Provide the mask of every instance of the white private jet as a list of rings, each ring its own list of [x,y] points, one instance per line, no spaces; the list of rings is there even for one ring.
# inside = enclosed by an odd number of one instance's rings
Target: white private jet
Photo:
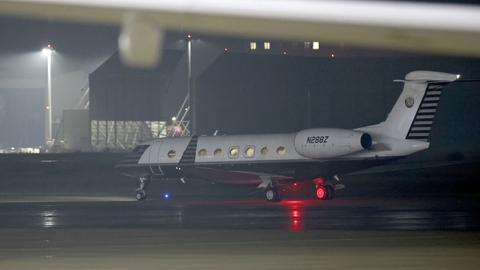
[[[340,185],[332,181],[339,175],[357,171],[389,162],[429,148],[429,138],[443,87],[447,84],[459,79],[460,75],[428,71],[412,71],[405,76],[403,90],[385,121],[378,124],[354,129],[316,128],[303,130],[295,133],[281,134],[176,137],[159,139],[137,146],[129,157],[117,165],[126,175],[139,177],[140,185],[135,196],[139,200],[146,199],[146,187],[152,177],[185,179],[192,178],[229,183],[249,183],[265,190],[265,196],[268,201],[278,201],[281,197],[279,190],[281,186],[294,181],[314,181],[316,188],[315,193],[318,199],[332,199]]]

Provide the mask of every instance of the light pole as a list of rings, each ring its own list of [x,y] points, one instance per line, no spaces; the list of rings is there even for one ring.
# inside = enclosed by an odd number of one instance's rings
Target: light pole
[[[46,123],[45,121],[46,127],[45,126],[46,133],[46,144],[48,147],[51,142],[52,144],[52,89],[51,70],[53,47],[49,43],[46,47],[42,49],[42,53],[47,57],[47,94],[46,117]]]
[[[196,89],[192,75],[192,37],[189,33],[187,37],[188,39],[187,47],[188,59],[188,81],[187,88],[189,96],[189,103],[190,123],[190,130],[192,135],[196,135]]]
[[[188,41],[187,45],[188,53],[188,79],[190,79],[192,74],[191,71],[191,54],[192,38],[190,34],[187,35]]]

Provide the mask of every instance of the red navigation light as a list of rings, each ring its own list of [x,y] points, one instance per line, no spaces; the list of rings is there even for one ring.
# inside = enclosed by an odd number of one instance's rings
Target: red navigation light
[[[224,51],[227,52],[228,52],[228,48],[224,48]]]
[[[297,182],[293,182],[293,186],[296,187],[298,186],[298,183]]]

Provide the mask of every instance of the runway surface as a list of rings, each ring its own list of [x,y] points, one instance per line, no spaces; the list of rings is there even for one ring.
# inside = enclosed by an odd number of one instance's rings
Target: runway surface
[[[0,228],[103,228],[212,229],[272,229],[291,230],[314,229],[373,230],[480,230],[480,208],[474,198],[341,198],[331,201],[301,200],[285,200],[279,203],[269,203],[261,199],[238,199],[234,200],[222,199],[209,200],[201,199],[173,199],[167,200],[155,199],[137,203],[132,197],[75,195],[69,196],[53,196],[3,195],[0,201]]]
[[[480,269],[480,202],[478,194],[477,165],[461,166],[369,175],[357,175],[345,180],[348,189],[340,191],[338,198],[332,201],[302,200],[291,198],[279,203],[266,203],[260,193],[251,194],[251,188],[230,187],[190,182],[185,186],[176,182],[153,182],[149,187],[149,201],[136,202],[133,197],[138,181],[119,177],[111,169],[117,157],[90,155],[68,155],[48,158],[16,156],[3,160],[0,180],[0,269],[188,269],[445,269]],[[162,193],[169,191],[171,196],[167,201],[162,199]]]
[[[143,202],[134,201],[131,197],[100,195],[45,196],[26,194],[0,194],[0,269],[447,269],[478,269],[480,262],[479,208],[474,198],[340,198],[334,201],[288,200],[278,203],[268,203],[260,199],[174,199],[169,200],[153,199]]]
[[[104,230],[96,229],[50,230],[11,230],[2,230],[2,242],[0,246],[0,269],[7,269],[151,269],[349,269],[478,269],[480,261],[479,254],[480,241],[477,234],[468,233],[412,232],[317,231],[304,231],[298,232],[270,230],[256,230],[252,231],[240,230],[153,230],[119,229]]]

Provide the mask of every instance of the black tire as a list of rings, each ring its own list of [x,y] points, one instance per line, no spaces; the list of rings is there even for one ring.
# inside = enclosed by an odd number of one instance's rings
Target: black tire
[[[335,190],[332,186],[328,185],[327,184],[326,189],[327,193],[326,200],[331,200],[335,198]]]
[[[280,196],[278,190],[273,188],[269,188],[265,190],[265,197],[267,201],[272,202],[276,202],[280,201]]]
[[[136,197],[137,201],[142,201],[146,200],[147,196],[145,191],[143,190],[138,190],[136,194]]]
[[[328,195],[328,191],[326,187],[322,185],[320,185],[315,188],[315,198],[318,200],[327,200]],[[321,196],[318,194],[322,194]],[[323,191],[323,193],[320,192]]]

